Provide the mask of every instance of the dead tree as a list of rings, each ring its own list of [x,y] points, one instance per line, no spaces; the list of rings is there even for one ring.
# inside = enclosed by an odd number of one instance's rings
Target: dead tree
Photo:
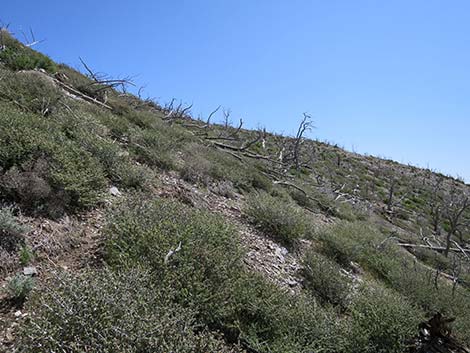
[[[88,92],[93,94],[93,98],[98,99],[104,103],[108,102],[107,101],[107,94],[110,89],[120,90],[126,94],[128,86],[135,86],[134,82],[132,77],[126,77],[122,79],[116,79],[112,78],[105,74],[96,72],[91,69],[80,56],[79,59],[86,71],[88,76],[91,81],[84,89]]]
[[[190,119],[190,111],[193,106],[193,104],[190,105],[185,107],[181,101],[178,105],[179,106],[174,107],[174,103],[175,99],[173,98],[170,103],[166,104],[163,110],[167,113],[165,115],[162,119],[165,121],[171,120],[170,121],[181,119]]]
[[[30,27],[29,31],[29,35],[25,34],[25,32],[23,31],[21,31],[25,41],[24,44],[26,47],[31,47],[44,41],[45,40],[36,40],[33,30]]]
[[[429,204],[431,220],[431,224],[435,235],[441,235],[441,228],[440,226],[442,214],[441,209],[442,188],[443,178],[438,178],[436,182],[433,184],[432,189],[431,199]]]
[[[306,113],[303,113],[303,119],[299,125],[295,140],[293,152],[293,157],[296,169],[299,170],[301,165],[301,146],[303,142],[305,132],[312,130],[314,128],[311,116]]]
[[[389,185],[387,203],[387,210],[388,212],[392,212],[393,210],[393,200],[397,183],[397,179],[393,176],[390,177]]]
[[[442,209],[443,220],[447,223],[446,246],[443,254],[447,257],[448,256],[452,241],[452,238],[457,235],[457,233],[462,231],[462,229],[469,223],[465,219],[465,212],[470,209],[470,200],[469,196],[462,191],[458,190],[454,187],[450,192],[448,196],[446,197],[442,206],[443,210]]]

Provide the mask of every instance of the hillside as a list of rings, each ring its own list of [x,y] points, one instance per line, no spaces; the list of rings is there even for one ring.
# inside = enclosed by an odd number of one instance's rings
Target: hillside
[[[4,30],[0,31],[0,351],[15,352],[465,352],[470,340],[470,185],[432,171],[343,150],[337,146],[303,138],[312,123],[308,115],[302,116],[296,137],[244,129],[242,122],[233,125],[227,113],[219,109],[205,119],[193,119],[190,108],[174,101],[164,104],[125,93],[126,81],[99,77],[86,66],[83,74],[23,45]]]

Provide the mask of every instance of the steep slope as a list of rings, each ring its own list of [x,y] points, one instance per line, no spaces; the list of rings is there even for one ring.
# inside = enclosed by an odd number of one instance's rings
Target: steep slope
[[[26,352],[60,351],[251,352],[400,352],[413,346],[417,351],[430,342],[442,350],[452,340],[450,351],[465,351],[459,346],[470,343],[469,241],[470,187],[459,180],[414,167],[345,151],[333,145],[302,138],[302,124],[296,137],[279,136],[263,130],[253,131],[226,123],[214,124],[216,112],[203,121],[191,118],[190,108],[172,102],[164,106],[118,90],[119,80],[101,80],[91,73],[88,77],[25,47],[2,29],[0,41],[0,273],[3,290],[0,296],[0,350]],[[456,318],[452,328],[419,334],[418,325],[437,312]]]

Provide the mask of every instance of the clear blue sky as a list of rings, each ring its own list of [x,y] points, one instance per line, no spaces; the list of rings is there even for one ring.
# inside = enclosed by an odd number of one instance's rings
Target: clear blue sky
[[[350,150],[392,158],[398,161],[435,169],[470,180],[470,1],[387,1],[241,0],[91,1],[25,0],[21,1],[3,1],[0,13],[0,20],[11,23],[11,31],[32,27],[37,37],[47,41],[36,47],[58,61],[79,67],[79,55],[94,69],[116,76],[137,75],[136,82],[146,86],[146,94],[164,102],[174,97],[194,104],[193,113],[205,116],[219,104],[232,110],[233,120],[243,117],[248,127],[264,126],[271,131],[293,133],[302,113],[306,110],[314,117],[317,128],[310,136],[335,142]]]

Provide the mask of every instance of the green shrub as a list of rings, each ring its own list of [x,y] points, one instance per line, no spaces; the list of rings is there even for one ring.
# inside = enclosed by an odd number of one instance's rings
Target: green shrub
[[[240,351],[235,347],[229,347],[221,340],[195,324],[195,312],[176,305],[169,299],[172,293],[162,290],[147,272],[137,270],[115,273],[105,269],[99,272],[88,272],[75,277],[65,274],[60,274],[41,292],[32,297],[29,310],[32,314],[21,329],[19,341],[20,351],[31,352],[58,351],[89,352],[202,352],[233,352]]]
[[[325,352],[335,352],[340,330],[336,321],[309,298],[297,299],[265,281],[261,276],[244,271],[234,229],[224,223],[222,219],[206,212],[195,210],[167,200],[140,201],[136,198],[118,208],[110,219],[105,232],[108,238],[106,249],[107,261],[115,268],[133,268],[141,266],[149,269],[153,282],[162,292],[168,292],[172,302],[195,311],[198,325],[206,326],[212,331],[220,331],[227,342],[240,342],[262,352],[298,352],[307,347],[324,349]],[[171,250],[175,252],[168,256]]]
[[[319,298],[325,303],[329,303],[346,308],[348,303],[348,297],[350,293],[352,284],[351,279],[341,272],[341,267],[335,262],[322,255],[310,250],[304,257],[304,268],[303,273],[305,280],[304,284],[306,288],[312,291],[315,296]]]
[[[292,188],[289,192],[290,195],[295,202],[301,207],[307,208],[308,209],[312,209],[316,206],[314,202],[304,193],[296,189]]]
[[[130,149],[134,154],[137,160],[142,163],[157,167],[164,170],[170,170],[175,168],[175,154],[174,154],[181,144],[184,138],[178,134],[176,134],[169,128],[163,131],[151,129],[144,129],[134,128],[130,133]]]
[[[321,241],[321,250],[324,254],[345,266],[349,265],[351,261],[357,262],[370,273],[413,303],[420,307],[425,312],[433,312],[438,311],[448,316],[453,316],[457,318],[454,333],[466,343],[470,343],[470,298],[468,294],[468,289],[457,286],[454,291],[451,284],[436,275],[436,271],[431,270],[414,261],[412,257],[406,254],[403,249],[399,249],[392,241],[384,242],[385,237],[374,227],[363,222],[348,223],[343,222],[319,233],[319,237]]]
[[[43,69],[51,73],[55,72],[56,66],[50,58],[25,46],[11,36],[7,30],[1,28],[0,33],[0,45],[4,46],[4,49],[0,51],[0,61],[9,68],[16,71],[21,70]]]
[[[367,289],[364,288],[361,293],[356,296],[351,306],[351,316],[349,321],[348,344],[347,352],[376,353],[400,353],[405,352],[407,347],[406,343],[411,337],[415,336],[418,325],[423,319],[422,313],[417,308],[401,297],[398,294],[385,289],[372,287]]]
[[[140,188],[145,185],[148,180],[151,176],[150,170],[142,166],[135,164],[126,153],[119,145],[101,137],[86,129],[81,129],[77,127],[74,132],[74,140],[79,144],[95,158],[99,161],[107,178],[117,185],[130,188]]]
[[[295,296],[289,294],[268,282],[259,275],[249,273],[241,276],[235,284],[231,298],[227,305],[230,309],[226,322],[230,323],[229,328],[236,332],[240,332],[239,340],[246,342],[253,351],[284,353],[307,352],[340,352],[344,344],[344,328],[333,310],[319,306],[312,297],[303,294]]]
[[[10,71],[0,70],[0,99],[13,103],[23,110],[45,116],[54,112],[57,108],[62,95],[51,79],[42,73],[35,71],[23,71],[15,73]]]
[[[293,203],[276,198],[264,192],[252,193],[247,200],[244,212],[252,223],[261,229],[268,235],[287,246],[293,246],[295,241],[301,238],[309,238],[313,231],[313,226],[302,209],[297,206]]]
[[[359,262],[360,259],[367,257],[369,251],[379,244],[383,237],[373,226],[364,222],[356,222],[352,223],[344,221],[336,224],[330,227],[321,229],[316,235],[321,242],[320,251],[327,256],[346,268],[350,267],[351,261]]]
[[[185,306],[191,307],[195,306],[208,323],[220,320],[222,308],[220,304],[224,299],[231,280],[236,277],[241,269],[241,253],[236,240],[236,234],[233,228],[225,223],[222,218],[206,212],[194,210],[172,201],[160,200],[144,202],[135,199],[129,204],[125,203],[110,220],[106,233],[108,237],[107,246],[107,261],[114,266],[129,268],[140,265],[150,268],[160,282],[175,290],[176,300]],[[171,250],[176,251],[172,256],[168,255]]]
[[[1,248],[8,252],[13,252],[17,249],[18,245],[24,242],[23,233],[26,232],[27,228],[19,223],[17,219],[14,215],[12,207],[5,207],[0,209],[0,248]]]
[[[22,246],[19,251],[19,258],[21,265],[26,266],[34,259],[34,254],[31,248],[27,246]]]
[[[440,269],[445,271],[447,270],[451,270],[452,266],[452,261],[451,257],[446,257],[442,254],[436,251],[430,249],[422,248],[413,248],[413,253],[419,260],[433,268]]]
[[[5,196],[18,202],[28,208],[58,215],[65,209],[72,209],[89,207],[96,204],[101,197],[100,192],[104,189],[106,182],[101,165],[90,153],[86,151],[60,131],[60,125],[50,119],[44,119],[36,115],[20,112],[7,105],[2,105],[0,109],[2,120],[0,127],[0,166],[4,172],[0,179],[0,190]]]
[[[22,306],[28,297],[33,288],[35,284],[33,279],[31,277],[23,275],[16,275],[8,281],[6,287],[6,291],[8,298],[12,301],[15,306],[20,307]]]
[[[183,157],[184,164],[180,170],[180,175],[183,179],[193,183],[199,183],[205,186],[218,181],[228,181],[232,183],[236,189],[250,191],[254,188],[270,191],[272,187],[272,182],[260,173],[257,166],[242,163],[234,157],[216,149],[191,143],[186,148]]]

